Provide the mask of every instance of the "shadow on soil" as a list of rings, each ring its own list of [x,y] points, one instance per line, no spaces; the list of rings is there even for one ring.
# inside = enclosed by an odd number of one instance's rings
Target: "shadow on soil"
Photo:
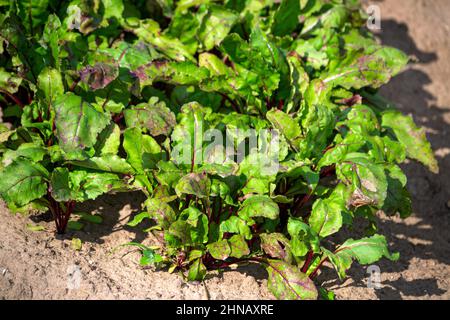
[[[126,230],[133,234],[132,242],[141,242],[147,238],[147,234],[141,231],[147,227],[145,221],[138,227],[133,228],[125,225],[136,214],[142,212],[142,204],[145,200],[145,196],[139,192],[132,192],[128,193],[123,193],[104,195],[94,201],[90,201],[77,205],[74,212],[83,212],[101,215],[103,221],[99,224],[95,224],[83,222],[84,226],[81,231],[77,231],[67,230],[66,234],[62,235],[56,235],[57,238],[71,239],[74,235],[79,238],[84,242],[87,242],[100,244],[104,243],[103,237],[110,235],[115,232],[122,230]],[[31,216],[30,219],[37,223],[44,221],[52,223],[53,219],[50,213],[49,212],[39,215]]]

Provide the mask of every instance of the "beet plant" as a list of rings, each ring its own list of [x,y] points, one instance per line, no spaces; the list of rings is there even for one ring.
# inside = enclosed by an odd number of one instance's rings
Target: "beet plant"
[[[32,205],[57,206],[67,213],[73,204],[110,191],[141,190],[147,195],[144,212],[135,216],[128,225],[137,226],[146,219],[151,221],[147,229],[159,240],[152,247],[136,244],[143,252],[141,263],[181,272],[190,281],[203,281],[208,270],[223,270],[235,264],[251,262],[267,268],[269,290],[279,299],[311,299],[332,297],[316,281],[321,269],[325,265],[333,266],[341,280],[354,261],[366,266],[384,258],[396,261],[399,254],[389,252],[386,237],[377,233],[378,212],[405,217],[411,214],[411,200],[406,187],[407,179],[399,165],[408,158],[420,161],[435,173],[439,169],[424,132],[378,93],[378,89],[405,68],[410,58],[397,49],[381,45],[365,28],[366,17],[357,0],[137,1],[114,0],[79,0],[57,3],[43,1],[28,11],[22,1],[2,8],[0,39],[4,43],[0,64],[3,101],[14,129],[1,129],[2,178],[0,194],[13,210]],[[341,231],[352,231],[357,221],[365,221],[367,229],[339,242]]]

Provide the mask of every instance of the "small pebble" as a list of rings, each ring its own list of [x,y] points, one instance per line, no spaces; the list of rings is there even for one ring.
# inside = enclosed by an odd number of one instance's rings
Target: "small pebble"
[[[450,209],[450,199],[446,204],[447,208]]]

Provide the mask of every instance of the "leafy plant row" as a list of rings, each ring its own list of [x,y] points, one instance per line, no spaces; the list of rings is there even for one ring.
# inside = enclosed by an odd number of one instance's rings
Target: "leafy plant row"
[[[152,223],[149,229],[160,241],[152,248],[137,244],[143,253],[141,263],[180,271],[190,280],[203,280],[208,270],[222,270],[233,264],[247,262],[259,263],[267,269],[269,290],[279,299],[305,299],[332,298],[332,294],[313,283],[324,264],[331,264],[342,279],[354,260],[366,266],[384,258],[398,260],[398,253],[389,253],[386,238],[376,233],[377,211],[408,217],[411,211],[411,200],[406,187],[407,179],[399,166],[407,158],[418,160],[437,173],[438,166],[424,132],[377,93],[379,88],[404,69],[409,58],[397,49],[380,45],[364,28],[365,16],[357,0],[319,0],[135,1],[120,0],[28,1],[0,2],[0,102],[5,123],[0,123],[0,195],[14,212],[52,211],[58,233],[64,233],[75,205],[107,193],[141,190],[147,197],[143,211],[128,224],[136,226],[146,219]],[[360,218],[367,222],[366,234],[337,244],[335,235],[343,229],[350,229]],[[213,140],[207,133],[214,133],[223,140]]]

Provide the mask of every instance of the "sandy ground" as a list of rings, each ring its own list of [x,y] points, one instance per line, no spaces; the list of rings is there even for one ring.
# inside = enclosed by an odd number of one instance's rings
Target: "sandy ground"
[[[417,122],[426,128],[440,164],[441,173],[435,176],[416,163],[405,164],[409,179],[409,187],[414,197],[414,215],[405,221],[395,218],[380,217],[381,232],[387,236],[393,249],[401,253],[400,261],[396,263],[384,261],[378,264],[381,271],[381,289],[368,289],[366,268],[355,265],[350,272],[350,278],[343,282],[336,281],[334,274],[327,270],[317,279],[335,291],[338,299],[450,299],[450,293],[450,160],[450,91],[447,86],[450,73],[450,0],[387,0],[364,2],[381,6],[382,29],[379,33],[380,40],[385,44],[397,47],[417,58],[418,62],[383,89],[384,95],[396,103],[403,112],[412,114]],[[103,197],[97,201],[85,204],[78,210],[100,213],[104,218],[102,225],[88,226],[83,231],[70,232],[63,237],[55,237],[49,215],[25,217],[11,215],[0,202],[0,299],[272,299],[266,288],[266,272],[257,266],[248,265],[236,270],[210,274],[204,283],[185,283],[178,275],[139,267],[138,262],[139,254],[130,249],[122,249],[111,255],[111,249],[129,241],[147,242],[152,241],[137,229],[125,226],[131,215],[140,211],[142,197],[136,194]],[[30,223],[44,225],[47,231],[35,232],[29,231],[25,226]],[[80,238],[84,243],[80,252],[71,247],[72,237]]]

